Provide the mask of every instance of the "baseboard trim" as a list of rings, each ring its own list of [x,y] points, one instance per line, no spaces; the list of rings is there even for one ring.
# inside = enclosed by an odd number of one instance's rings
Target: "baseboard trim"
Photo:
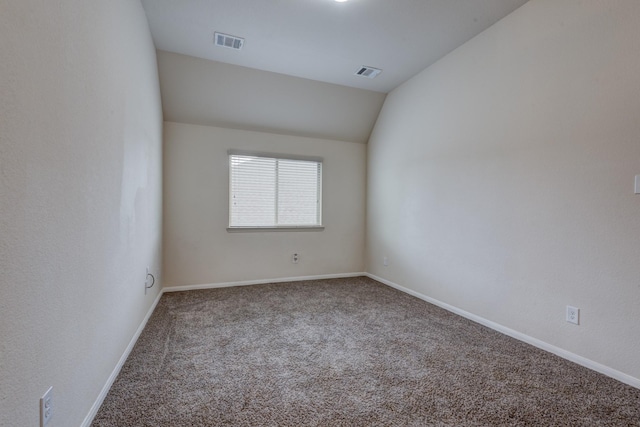
[[[636,378],[612,368],[563,349],[504,326],[479,316],[402,286],[390,281],[369,273],[364,273],[365,276],[408,294],[430,303],[475,322],[504,334],[554,354],[565,359],[615,379],[636,388],[640,389],[640,379]]]
[[[96,400],[81,425],[81,427],[89,427],[107,395],[138,339],[161,298],[163,291],[161,290],[146,314],[143,320],[137,329],[125,350],[111,374],[107,380]]]
[[[367,274],[363,272],[355,272],[353,273],[343,273],[319,275],[312,276],[292,277],[266,279],[246,281],[228,282],[192,285],[178,286],[164,287],[162,292],[176,292],[194,290],[210,289],[230,287],[275,283],[299,281],[315,280],[339,278],[345,278],[362,276],[366,276]]]

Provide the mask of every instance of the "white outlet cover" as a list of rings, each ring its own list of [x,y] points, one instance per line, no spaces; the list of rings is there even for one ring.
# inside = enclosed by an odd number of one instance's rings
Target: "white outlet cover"
[[[50,387],[40,399],[40,427],[43,427],[47,425],[53,415],[52,397],[52,393],[53,387]]]
[[[577,325],[579,324],[579,308],[574,307],[570,306],[566,306],[566,321]]]

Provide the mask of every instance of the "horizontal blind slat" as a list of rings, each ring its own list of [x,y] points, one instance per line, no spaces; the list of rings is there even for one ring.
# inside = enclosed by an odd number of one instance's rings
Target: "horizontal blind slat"
[[[321,163],[315,161],[282,159],[232,154],[230,158],[230,226],[237,226],[316,225],[320,225],[320,195]]]

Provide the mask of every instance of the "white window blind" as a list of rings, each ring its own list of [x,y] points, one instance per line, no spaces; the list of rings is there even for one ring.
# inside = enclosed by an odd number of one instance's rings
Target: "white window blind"
[[[321,226],[321,202],[322,162],[318,160],[305,160],[238,154],[230,154],[230,227],[308,227]]]

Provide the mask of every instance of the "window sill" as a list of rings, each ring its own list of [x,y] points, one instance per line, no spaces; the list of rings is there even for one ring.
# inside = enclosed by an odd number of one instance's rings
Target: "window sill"
[[[318,226],[280,226],[250,227],[228,227],[227,232],[270,232],[295,231],[299,232],[318,231],[323,231],[325,227],[320,225]]]

